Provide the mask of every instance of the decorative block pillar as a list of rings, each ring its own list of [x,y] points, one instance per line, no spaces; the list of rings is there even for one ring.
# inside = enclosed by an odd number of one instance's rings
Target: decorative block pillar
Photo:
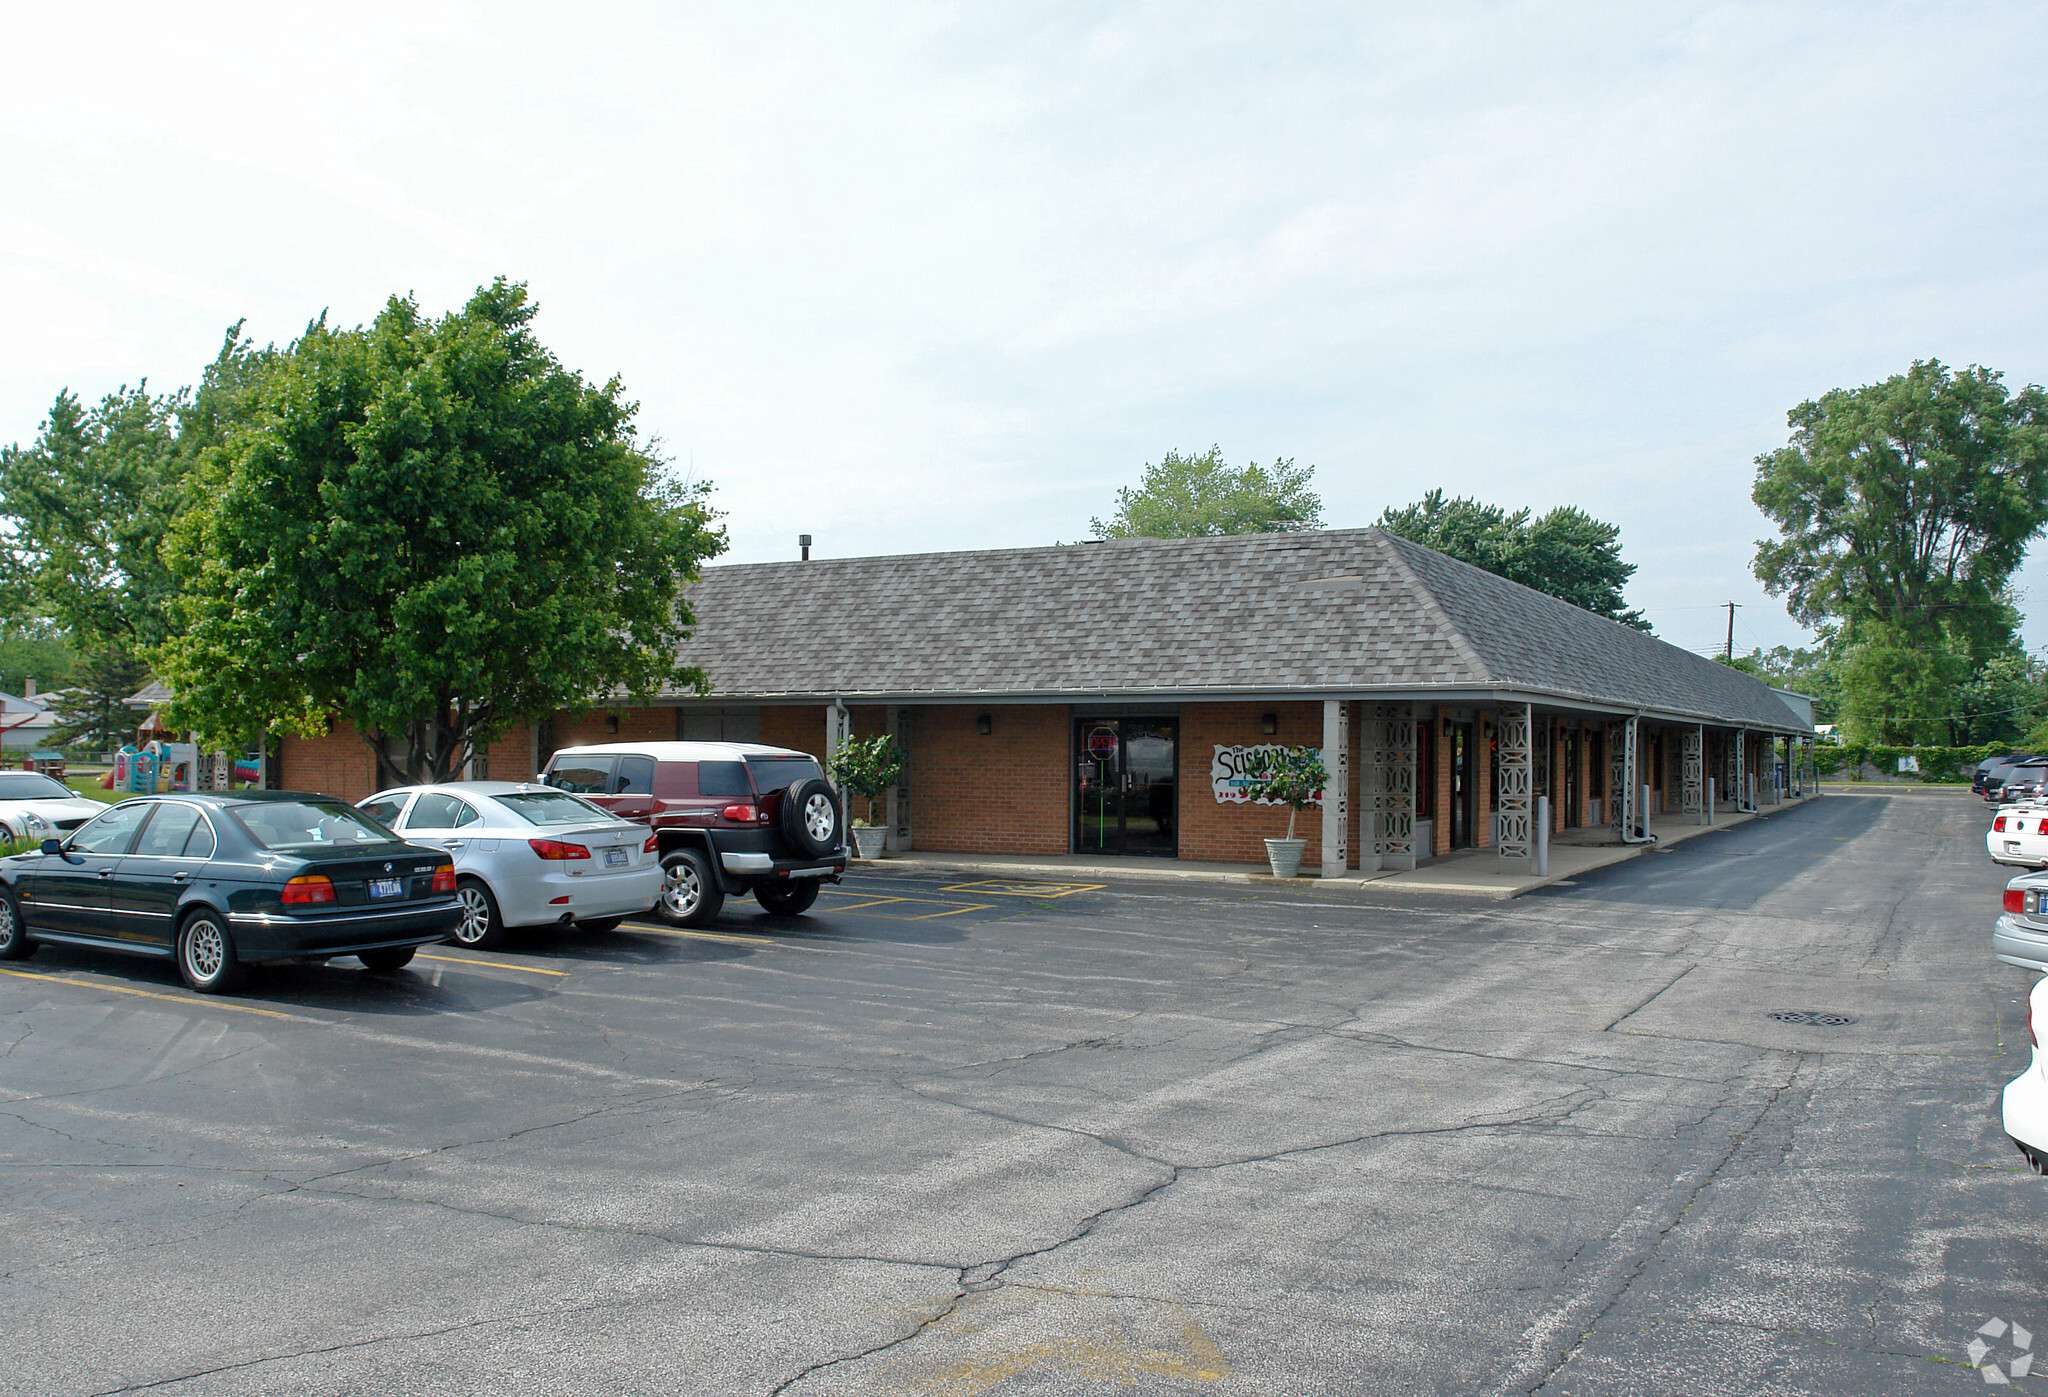
[[[1635,832],[1638,816],[1637,767],[1638,720],[1632,717],[1607,724],[1607,739],[1609,750],[1609,825],[1620,839],[1631,837]]]
[[[1501,862],[1534,866],[1535,834],[1533,823],[1533,764],[1534,720],[1532,707],[1528,704],[1504,705],[1498,712],[1496,727],[1499,758],[1499,784],[1494,803],[1499,834],[1498,851]]]
[[[889,709],[888,729],[904,759],[902,772],[886,796],[886,828],[885,847],[891,851],[904,852],[912,849],[911,796],[909,787],[912,726],[912,709],[906,707]]]
[[[1365,739],[1373,754],[1362,804],[1369,844],[1361,843],[1361,866],[1370,858],[1372,868],[1406,872],[1416,867],[1415,824],[1418,744],[1413,706],[1406,704],[1374,704],[1365,713]]]
[[[1350,786],[1349,751],[1349,704],[1339,700],[1326,700],[1323,705],[1323,735],[1322,756],[1328,777],[1323,794],[1321,813],[1321,877],[1338,879],[1347,871],[1349,838],[1348,797]]]
[[[1705,775],[1705,733],[1702,725],[1686,730],[1682,740],[1682,769],[1681,780],[1682,812],[1698,823],[1702,821]]]

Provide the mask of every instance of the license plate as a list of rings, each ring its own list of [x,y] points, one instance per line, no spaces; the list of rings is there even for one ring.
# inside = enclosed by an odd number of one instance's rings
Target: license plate
[[[2021,846],[2018,841],[2006,841],[2005,846],[2005,852],[2010,853],[2019,853]]]
[[[628,866],[630,859],[628,850],[618,847],[605,849],[605,866],[615,868]]]
[[[373,899],[403,896],[404,884],[401,879],[373,879],[368,881],[368,895]]]

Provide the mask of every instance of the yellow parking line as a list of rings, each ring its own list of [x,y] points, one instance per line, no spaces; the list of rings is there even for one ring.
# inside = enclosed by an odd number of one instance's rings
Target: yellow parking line
[[[434,955],[421,953],[418,958],[449,963],[458,963],[546,975],[566,977],[571,973],[550,969],[531,967],[505,962],[480,960],[468,958]]]
[[[940,891],[967,891],[982,895],[1003,895],[1036,898],[1059,898],[1087,891],[1101,890],[1107,886],[1098,884],[1042,883],[1020,880],[983,880],[956,885],[941,886]]]
[[[182,995],[168,994],[62,976],[50,975],[11,969],[0,969],[0,974],[158,999],[203,1008],[212,1008],[282,1018],[294,1018],[292,1014],[249,1006]]]
[[[787,945],[792,943],[779,939],[694,931],[636,923],[627,923],[634,930],[688,938],[762,945]]]
[[[902,902],[908,900],[900,897],[884,897],[866,901],[842,904],[832,904],[829,910],[837,912],[841,911],[858,910],[893,903]]]
[[[978,910],[996,910],[994,904],[965,904],[942,911],[908,917],[896,918],[902,920],[928,920]]]

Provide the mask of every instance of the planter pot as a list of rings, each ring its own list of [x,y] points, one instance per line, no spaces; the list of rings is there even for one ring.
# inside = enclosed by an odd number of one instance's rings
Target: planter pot
[[[855,826],[852,831],[856,843],[858,857],[865,860],[873,860],[882,857],[887,831],[884,827]]]
[[[1297,877],[1307,841],[1301,838],[1291,839],[1269,838],[1264,840],[1272,873],[1277,878],[1292,878]]]

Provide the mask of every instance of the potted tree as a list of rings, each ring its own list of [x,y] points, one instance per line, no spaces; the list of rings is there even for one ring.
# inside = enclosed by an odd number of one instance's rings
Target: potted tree
[[[851,823],[859,857],[872,860],[881,856],[887,829],[876,822],[876,803],[900,779],[904,765],[903,756],[893,737],[885,733],[866,739],[850,738],[830,762],[830,773],[835,783],[847,794],[864,798],[867,804],[867,818],[854,818]]]
[[[1297,814],[1318,802],[1329,777],[1319,750],[1307,747],[1285,747],[1274,753],[1268,766],[1246,785],[1252,800],[1279,803],[1289,806],[1286,837],[1264,839],[1272,874],[1277,878],[1296,878],[1307,840],[1294,837]]]

